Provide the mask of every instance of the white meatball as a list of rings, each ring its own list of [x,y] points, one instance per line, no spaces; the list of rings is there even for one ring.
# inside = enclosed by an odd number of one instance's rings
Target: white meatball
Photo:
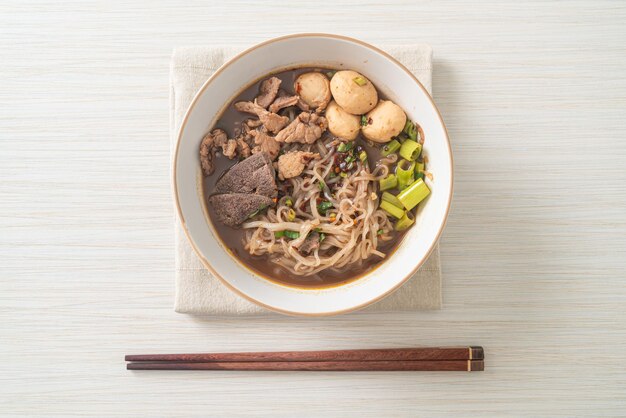
[[[381,100],[375,108],[366,115],[368,124],[362,127],[363,134],[366,138],[375,142],[383,143],[390,141],[393,137],[398,135],[403,129],[406,123],[406,116],[403,110],[397,105],[391,101]]]
[[[325,116],[328,122],[328,130],[334,135],[340,138],[348,140],[354,140],[358,135],[360,127],[360,117],[349,113],[342,109],[335,101],[331,101],[326,110]]]
[[[330,84],[329,80],[324,74],[317,72],[309,72],[300,75],[295,81],[294,88],[299,97],[312,109],[318,109],[322,110],[327,106],[331,99]]]
[[[374,108],[378,101],[378,94],[373,84],[366,78],[357,72],[350,70],[338,71],[333,77],[330,82],[331,91],[334,99],[346,112],[356,115],[360,115],[366,113]]]

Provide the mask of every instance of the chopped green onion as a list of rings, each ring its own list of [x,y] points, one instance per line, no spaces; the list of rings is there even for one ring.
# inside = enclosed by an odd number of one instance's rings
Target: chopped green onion
[[[404,216],[397,221],[394,228],[397,231],[403,231],[409,228],[415,221],[411,212],[407,210],[404,214]]]
[[[398,184],[397,186],[400,191],[404,190],[410,184],[414,181],[414,167],[415,163],[406,160],[402,160],[397,164],[396,171],[396,175],[398,180]]]
[[[337,151],[340,152],[346,152],[352,149],[354,145],[354,143],[352,142],[343,142],[338,146]]]
[[[337,174],[333,171],[331,171],[329,175],[330,178],[333,178],[337,176]]]
[[[332,202],[326,201],[320,202],[317,206],[318,211],[323,215],[325,215],[328,209],[332,208],[334,206]]]
[[[340,175],[340,177],[345,178],[349,177],[347,176],[349,175],[345,172],[341,172]]]
[[[390,203],[400,208],[404,208],[402,203],[397,197],[392,194],[388,192],[383,192],[381,199]]]
[[[287,220],[291,222],[292,221],[296,218],[296,212],[292,209],[290,208],[288,211],[287,216]]]
[[[412,209],[416,206],[430,194],[430,190],[426,184],[422,179],[418,179],[397,195],[398,199],[402,202],[403,206],[408,210]]]
[[[381,235],[385,232],[384,231],[383,229],[379,229],[377,232],[377,235]]]
[[[383,191],[395,188],[399,182],[394,174],[389,174],[388,176],[384,178],[379,180],[380,190]]]
[[[415,141],[411,140],[406,140],[402,145],[399,152],[400,156],[401,156],[407,160],[414,161],[418,158],[421,152],[422,148],[421,144]]]
[[[284,236],[285,235],[285,231],[275,231],[274,234],[275,238],[280,238]]]
[[[361,151],[359,154],[359,158],[363,164],[364,163],[365,163],[367,159],[367,153],[365,151]]]
[[[360,86],[364,86],[367,84],[367,80],[363,77],[362,76],[358,76],[354,78],[353,81]]]
[[[332,70],[327,72],[326,73],[327,76],[330,80],[334,76],[337,71],[336,70]]]
[[[423,161],[417,161],[415,167],[415,179],[424,179],[425,173],[425,162]]]
[[[293,200],[289,197],[288,196],[285,200],[285,205],[289,207],[293,206]]]
[[[349,155],[349,156],[345,158],[345,161],[349,163],[355,161],[356,159],[357,158],[352,155]]]
[[[323,242],[326,237],[326,234],[324,233],[319,233],[319,241],[320,243]]]
[[[322,181],[321,180],[318,184],[318,189],[319,187],[320,191],[323,191],[325,187],[325,183]]]
[[[249,220],[258,214],[268,206],[266,205],[262,205],[255,211],[251,213],[248,217]]]
[[[397,151],[401,148],[401,143],[394,139],[385,145],[382,149],[381,154],[385,157]]]
[[[284,236],[290,239],[296,239],[300,237],[300,233],[296,231],[285,230],[284,232]]]
[[[361,126],[367,126],[369,123],[368,117],[366,115],[362,115],[361,117],[361,121],[360,122]]]
[[[415,141],[417,140],[417,129],[414,123],[411,121],[407,119],[407,121],[403,130],[403,132],[407,134],[409,138]]]
[[[323,231],[322,230],[321,228],[315,228],[314,231],[319,233]]]
[[[398,219],[401,219],[404,215],[404,210],[386,201],[381,201],[380,205],[381,206],[379,207],[392,216]]]

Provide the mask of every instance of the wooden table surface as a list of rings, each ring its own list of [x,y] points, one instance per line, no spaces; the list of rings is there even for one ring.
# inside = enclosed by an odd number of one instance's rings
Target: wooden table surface
[[[61,6],[54,2],[4,1],[0,5],[0,414],[9,416],[76,415],[111,416],[386,416],[621,415],[626,411],[626,6],[618,1],[561,2],[475,1],[468,8],[464,2],[257,2],[234,0],[222,3],[166,1],[157,2],[77,1]],[[233,43],[246,46],[274,36],[301,31],[326,31],[358,37],[378,45],[428,41],[434,48],[434,96],[447,123],[455,152],[456,177],[454,206],[441,245],[444,280],[444,306],[442,311],[395,314],[357,314],[325,319],[299,319],[277,316],[242,319],[190,317],[173,313],[173,213],[168,168],[168,65],[171,52],[177,46]],[[483,344],[487,357],[485,373],[371,373],[129,372],[124,369],[124,353],[392,347]]]

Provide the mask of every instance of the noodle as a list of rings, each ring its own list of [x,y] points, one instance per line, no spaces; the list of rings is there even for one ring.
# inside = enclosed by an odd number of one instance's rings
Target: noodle
[[[324,146],[315,146],[323,158],[309,162],[301,176],[288,180],[293,206],[288,206],[285,198],[280,199],[276,207],[269,208],[265,214],[259,215],[254,220],[243,224],[245,249],[252,255],[269,255],[272,262],[297,275],[311,275],[330,268],[340,268],[353,264],[360,264],[371,255],[384,258],[385,254],[377,250],[379,243],[392,239],[393,227],[385,213],[378,206],[375,183],[389,173],[389,165],[395,162],[394,157],[382,159],[373,171],[357,160],[356,169],[345,177],[331,177],[336,151],[335,145],[331,143]],[[297,249],[313,231],[324,235],[323,241],[310,254],[304,255]],[[276,239],[275,232],[292,231],[299,233],[298,237],[292,240]],[[332,203],[332,208],[326,214],[318,210],[318,203],[321,199]],[[288,216],[292,208],[296,214],[295,219],[289,220]]]

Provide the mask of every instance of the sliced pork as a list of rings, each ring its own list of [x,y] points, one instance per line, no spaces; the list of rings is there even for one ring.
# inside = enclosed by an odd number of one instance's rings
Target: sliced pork
[[[275,77],[271,77],[263,81],[260,86],[260,94],[256,97],[255,102],[260,106],[266,109],[271,105],[277,97],[281,82],[279,78]]]
[[[313,159],[320,158],[320,154],[316,153],[300,151],[293,151],[282,155],[279,157],[277,165],[280,179],[283,180],[299,176],[303,171],[307,164]]]
[[[269,111],[275,113],[279,112],[281,109],[292,106],[297,105],[299,98],[296,94],[292,96],[281,96],[275,99],[273,103],[269,107]]]
[[[274,137],[261,130],[253,130],[248,133],[254,138],[254,146],[252,149],[252,153],[254,154],[263,152],[268,154],[271,160],[274,160],[278,155],[280,151],[281,144],[276,141]]]
[[[288,143],[297,142],[305,144],[311,144],[321,137],[328,126],[327,120],[322,116],[315,113],[302,112],[285,128],[276,135],[276,140],[279,142],[283,142]]]
[[[263,125],[267,130],[268,132],[277,133],[283,129],[289,122],[289,118],[285,116],[281,116],[277,114],[268,111],[259,105],[252,102],[244,102],[238,102],[234,104],[235,109],[242,112],[254,114],[258,116]]]
[[[308,255],[320,247],[320,235],[318,232],[312,231],[299,246],[298,249],[300,253],[304,255]]]
[[[222,147],[227,143],[228,139],[226,133],[221,129],[215,129],[207,134],[203,139],[200,146],[200,155],[201,165],[204,175],[211,175],[214,171],[214,160],[217,147]]]

